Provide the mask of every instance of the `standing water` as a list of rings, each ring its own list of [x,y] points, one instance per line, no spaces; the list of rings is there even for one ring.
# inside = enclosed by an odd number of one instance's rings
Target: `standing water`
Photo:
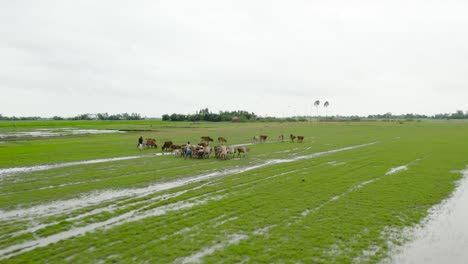
[[[433,263],[468,264],[468,212],[467,208],[468,202],[468,170],[464,170],[464,175],[458,187],[451,197],[441,204],[437,206],[430,212],[425,225],[419,228],[414,231],[413,240],[396,251],[389,261],[384,261],[384,263],[396,263],[400,264],[421,263],[429,264]]]

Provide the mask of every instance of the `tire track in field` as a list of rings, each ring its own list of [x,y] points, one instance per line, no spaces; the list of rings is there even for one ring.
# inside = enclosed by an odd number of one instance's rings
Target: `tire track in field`
[[[99,208],[94,209],[88,212],[83,213],[77,216],[74,216],[63,219],[62,221],[72,221],[81,220],[89,216],[97,215],[101,213],[106,212],[111,213],[117,210],[124,210],[130,207],[133,207],[151,202],[164,200],[174,198],[187,193],[191,191],[203,188],[205,186],[216,184],[216,180],[212,182],[209,182],[193,188],[184,190],[171,194],[166,194],[135,202],[129,203],[132,200],[135,200],[144,197],[145,195],[138,197],[131,197],[118,201],[118,203],[128,203],[122,206],[118,206],[113,203],[109,205]],[[218,192],[232,190],[230,189],[235,189],[250,185],[257,182],[266,181],[278,177],[298,172],[298,171],[307,170],[309,167],[303,168],[289,171],[269,176],[270,177],[261,178],[242,183],[229,187],[217,190]],[[50,223],[44,224],[35,223],[31,226],[24,230],[0,236],[0,242],[4,236],[12,237],[16,237],[23,234],[29,233],[33,233],[41,229],[53,226],[60,223],[55,221]],[[47,216],[54,216],[52,215],[42,215],[42,217]]]
[[[103,208],[98,208],[88,212],[61,220],[62,221],[72,221],[81,220],[86,217],[98,214],[103,212],[107,212],[111,213],[117,210],[124,210],[128,208],[133,208],[138,205],[143,204],[141,208],[135,209],[118,216],[116,216],[104,221],[86,225],[87,226],[74,228],[46,237],[37,238],[36,240],[23,243],[23,247],[33,248],[45,246],[52,243],[88,232],[104,227],[109,228],[112,226],[122,224],[127,222],[140,220],[147,217],[156,216],[150,212],[142,215],[138,218],[132,218],[123,222],[121,219],[125,219],[128,215],[133,215],[139,212],[144,211],[147,207],[151,206],[151,202],[164,200],[177,197],[190,191],[202,188],[212,183],[208,182],[200,186],[185,190],[183,190],[173,194],[166,194],[147,199],[126,204],[122,206],[117,206],[112,204]],[[267,177],[253,180],[246,183],[237,184],[230,187],[217,190],[216,193],[220,194],[227,193],[232,189],[237,189],[258,182],[263,181],[297,172],[298,171],[307,169],[305,168],[284,172]],[[53,222],[48,224],[37,224],[26,229],[15,233],[5,234],[6,237],[13,238],[26,233],[33,233],[41,229],[53,226],[59,224],[59,222]],[[232,217],[212,225],[215,228],[227,222],[236,220],[239,217]],[[18,245],[17,246],[4,249],[4,251],[10,250],[14,251],[19,250],[18,252],[25,252],[30,250],[18,249],[22,246]],[[12,256],[11,253],[5,253],[6,257]],[[118,202],[120,203],[129,202],[126,200]],[[136,199],[135,197],[132,197],[127,200]],[[189,201],[198,197],[188,199]],[[2,250],[0,250],[0,255],[1,257]],[[51,241],[49,243],[43,241]],[[206,194],[201,196],[207,196]]]
[[[48,170],[58,168],[80,165],[95,164],[109,162],[128,160],[158,156],[173,155],[172,153],[168,152],[162,152],[160,153],[156,153],[140,155],[129,156],[109,158],[96,159],[92,160],[76,161],[53,164],[46,164],[30,166],[20,167],[4,168],[0,168],[0,179],[6,177],[13,176],[20,173],[26,173],[31,172]],[[233,147],[240,146],[254,145],[254,143],[246,143],[244,144],[240,144],[232,145]]]
[[[408,163],[400,166],[391,168],[383,175],[373,179],[365,181],[353,186],[344,192],[329,199],[313,209],[308,208],[302,212],[300,216],[292,216],[293,221],[287,221],[286,226],[296,225],[301,223],[304,219],[306,217],[311,214],[318,212],[319,210],[333,202],[338,200],[347,195],[351,193],[361,189],[367,185],[389,176],[396,174],[400,172],[408,170],[410,165],[417,162],[426,157],[424,156]],[[276,225],[271,228],[278,227]],[[331,247],[333,248],[333,244]]]
[[[22,190],[14,192],[10,192],[0,193],[0,196],[5,196],[19,193],[24,192],[28,192],[38,190],[43,190],[63,187],[75,185],[92,183],[97,182],[103,181],[116,178],[115,174],[110,176],[111,177],[106,177],[84,181],[72,182],[65,183],[54,185],[45,186],[41,187],[24,190]],[[181,166],[165,168],[143,172],[138,172],[138,175],[143,175],[156,173],[165,171],[169,170],[173,170],[187,168],[195,167],[199,166],[203,166],[207,164],[212,164],[217,162],[206,162],[208,163],[203,163],[193,164]],[[128,174],[118,175],[117,177],[126,176]],[[51,177],[52,179],[56,179],[61,177]],[[32,180],[29,177],[28,180]]]
[[[203,258],[214,253],[215,252],[223,249],[229,246],[239,244],[241,241],[249,239],[252,235],[259,236],[263,236],[271,228],[275,226],[266,226],[268,227],[261,228],[254,231],[249,235],[243,233],[226,235],[226,239],[218,243],[214,243],[210,247],[205,247],[194,253],[188,256],[176,259],[173,263],[180,263],[184,264],[189,263],[203,263]]]
[[[313,158],[368,146],[375,144],[376,142],[369,143],[314,153],[307,155],[283,159],[275,159],[267,160],[258,164],[245,167],[226,169],[192,177],[184,178],[169,182],[155,184],[142,188],[138,188],[114,190],[109,190],[98,192],[93,192],[74,199],[53,202],[48,204],[35,206],[29,208],[6,211],[0,210],[0,220],[15,218],[25,218],[33,216],[49,215],[82,208],[121,198],[134,196],[134,198],[140,196],[163,191],[180,187],[194,183],[215,178],[242,173],[269,166],[274,165],[293,162],[301,160]]]
[[[199,200],[192,198],[188,201],[182,201],[154,208],[148,209],[152,204],[148,205],[138,210],[133,210],[107,220],[90,224],[82,227],[78,227],[42,238],[17,244],[4,249],[0,249],[0,259],[9,258],[35,249],[40,247],[44,247],[57,242],[74,237],[83,235],[93,230],[104,228],[109,228],[127,223],[141,220],[148,217],[164,215],[171,212],[186,209],[205,204],[211,201],[221,200],[224,196],[212,196],[205,199],[199,199]]]
[[[67,162],[63,163],[51,164],[38,165],[32,166],[20,167],[6,168],[0,169],[0,179],[6,177],[13,176],[20,173],[24,173],[31,172],[47,170],[58,168],[80,165],[94,164],[101,163],[118,161],[149,157],[168,155],[173,155],[170,153],[152,153],[154,154],[149,154],[134,156],[117,157],[113,158],[107,158],[90,160]]]
[[[117,201],[116,203],[112,203],[99,208],[93,209],[90,211],[82,213],[76,216],[68,217],[60,221],[75,221],[82,220],[89,216],[95,216],[101,213],[105,212],[112,213],[118,210],[123,210],[151,202],[160,201],[169,199],[174,198],[187,193],[194,190],[200,189],[209,184],[208,183],[189,189],[183,190],[175,193],[159,195],[148,199],[142,200],[138,200],[138,199],[143,197],[131,197]],[[31,226],[24,230],[0,236],[0,242],[4,236],[12,237],[16,237],[23,234],[28,233],[33,233],[41,229],[53,226],[60,223],[56,221],[44,224],[40,224],[34,221],[33,221]],[[64,212],[67,213],[73,213],[71,212]],[[46,215],[49,216],[55,216],[53,215]],[[137,200],[134,202],[131,200]],[[117,205],[123,203],[123,205]],[[34,219],[30,219],[31,221]]]
[[[66,201],[60,201],[49,204],[37,206],[30,208],[1,212],[0,216],[0,220],[12,220],[23,219],[48,216],[53,215],[58,215],[80,209],[90,206],[112,201],[118,199],[125,199],[127,200],[136,199],[159,192],[175,188],[202,181],[245,172],[272,165],[291,162],[317,157],[342,151],[350,150],[375,144],[375,142],[347,147],[286,159],[278,159],[268,160],[262,163],[251,166],[240,168],[223,170],[199,176],[179,180],[172,182],[157,184],[145,188],[135,189],[129,189],[117,191],[106,191]],[[194,207],[188,201],[195,199],[197,197],[167,205],[145,210],[146,213],[139,213],[152,205],[144,205],[160,196],[134,203],[129,203],[128,206],[133,207],[140,203],[145,204],[140,208],[136,209],[111,218],[101,222],[97,222],[80,227],[76,227],[47,237],[29,241],[0,250],[0,259],[7,258],[13,256],[66,239],[83,234],[101,228],[109,228],[113,226],[133,221],[137,221],[147,217],[160,215],[161,210],[165,213],[171,211]],[[76,220],[94,214],[108,210],[112,210],[112,208],[99,208],[94,211],[83,214],[68,220]],[[290,171],[271,176],[269,178],[280,176],[295,172],[296,171]],[[45,225],[40,225],[35,228],[28,228],[28,231],[36,231]],[[214,200],[218,200],[223,198],[223,196],[215,196]],[[200,200],[202,204],[210,200],[210,197],[204,200]],[[185,190],[176,194],[176,196],[187,191]],[[222,192],[230,188],[228,188],[217,191]],[[239,187],[243,185],[237,185],[231,188]],[[202,188],[202,185],[194,188]],[[212,184],[210,182],[203,185]]]
[[[94,164],[101,163],[128,160],[158,156],[173,155],[171,152],[160,152],[162,153],[143,154],[132,156],[117,157],[111,158],[106,158],[90,160],[78,161],[68,162],[53,164],[46,164],[30,166],[21,167],[5,168],[0,168],[0,179],[6,177],[13,176],[20,173],[26,173],[31,172],[48,170],[58,168],[80,165]],[[237,144],[231,145],[233,147],[255,145],[264,143],[245,143],[241,144]],[[268,141],[267,143],[277,143],[277,141]]]
[[[383,175],[376,178],[365,181],[358,184],[350,188],[344,192],[331,198],[313,209],[308,209],[304,210],[301,214],[302,218],[296,219],[295,223],[299,222],[305,217],[311,213],[314,213],[318,211],[322,208],[335,201],[340,199],[348,194],[356,191],[361,189],[367,185],[374,182],[378,181],[387,176],[391,175],[407,170],[410,165],[421,160],[421,158],[419,158],[413,161],[412,161],[407,164],[396,167],[391,168]]]

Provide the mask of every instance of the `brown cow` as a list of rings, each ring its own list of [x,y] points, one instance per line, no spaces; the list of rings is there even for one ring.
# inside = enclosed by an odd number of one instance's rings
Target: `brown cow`
[[[218,143],[227,143],[227,140],[223,137],[218,137]]]
[[[304,136],[297,136],[297,139],[298,143],[302,143],[304,139]]]
[[[200,146],[196,146],[194,151],[194,149],[192,149],[193,153],[197,156],[195,157],[202,158],[203,158],[205,154],[204,147]]]
[[[155,139],[147,138],[146,140],[145,147],[148,148],[157,148],[156,140]]]
[[[260,138],[260,142],[262,142],[266,141],[267,137],[267,135],[261,135],[259,136]]]
[[[294,141],[296,138],[297,137],[292,134],[290,134],[290,138],[293,143]]]
[[[182,149],[182,146],[173,144],[169,147],[173,150],[178,149]]]
[[[246,153],[250,151],[250,149],[245,147],[246,146],[240,146],[238,147],[237,147],[238,157],[241,157],[241,153],[245,154],[244,155],[245,158]]]
[[[209,142],[213,142],[214,141],[211,137],[207,136],[202,136],[201,138],[202,142],[205,142],[209,144]]]
[[[161,151],[167,150],[165,149],[170,149],[171,147],[172,144],[173,146],[173,142],[171,141],[165,141],[161,149],[163,150]]]

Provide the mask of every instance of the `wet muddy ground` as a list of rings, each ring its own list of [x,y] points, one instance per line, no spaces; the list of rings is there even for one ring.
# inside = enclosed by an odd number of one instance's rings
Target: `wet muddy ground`
[[[59,201],[29,208],[6,211],[0,211],[0,220],[6,222],[21,219],[28,222],[28,229],[8,234],[12,236],[18,236],[56,225],[58,222],[39,222],[35,219],[51,216],[70,215],[64,220],[71,221],[83,221],[86,217],[105,212],[130,209],[130,211],[99,222],[90,223],[45,237],[28,240],[18,244],[0,249],[0,259],[18,255],[31,250],[100,229],[105,229],[126,223],[138,221],[145,218],[165,214],[170,212],[199,206],[210,202],[223,199],[230,194],[227,190],[222,190],[211,195],[201,195],[175,203],[151,208],[151,202],[184,195],[188,190],[158,195],[159,192],[176,188],[198,182],[207,182],[189,190],[193,190],[209,185],[216,184],[216,180],[224,176],[236,174],[274,165],[313,158],[372,145],[378,142],[372,142],[367,144],[358,145],[310,154],[291,156],[287,158],[268,159],[251,166],[231,168],[199,175],[176,181],[155,184],[142,188],[119,190],[111,190],[91,193],[75,199]],[[468,219],[468,214],[463,206],[468,203],[468,171],[464,171],[465,176],[453,196],[432,210],[429,216],[421,227],[413,230],[407,234],[414,240],[400,248],[394,250],[393,256],[384,263],[465,263],[468,258],[468,229],[464,225]],[[416,159],[407,164],[391,168],[384,174],[373,179],[361,182],[325,201],[315,208],[308,208],[289,222],[298,223],[313,212],[319,211],[327,205],[335,203],[344,197],[357,191],[370,184],[387,177],[409,170],[412,164],[420,159]],[[117,161],[164,154],[154,154],[82,161],[17,168],[0,169],[0,178],[13,176],[17,174],[63,167]],[[180,263],[188,263],[199,262],[206,256],[229,245],[236,244],[262,232],[258,230],[250,234],[227,234],[227,238],[210,247],[206,247],[191,255],[175,260]],[[298,170],[276,174],[265,179],[282,176],[298,172]],[[71,216],[76,211],[90,207],[95,209],[77,215]],[[338,161],[331,161],[324,164],[338,166],[346,163]],[[221,221],[215,225],[221,225],[226,222],[236,220],[236,216]],[[116,200],[129,203],[116,206],[109,202]],[[143,197],[147,200],[137,200]],[[287,153],[292,150],[281,151]]]
[[[227,190],[222,190],[213,194],[199,196],[171,204],[149,209],[152,201],[161,200],[185,194],[190,189],[166,195],[156,195],[160,192],[191,184],[196,182],[207,181],[206,183],[193,188],[191,190],[202,188],[207,185],[215,184],[211,181],[223,176],[237,174],[277,164],[294,162],[294,161],[313,158],[339,152],[346,151],[373,145],[376,142],[352,146],[285,159],[271,159],[252,166],[228,169],[170,182],[156,184],[143,188],[116,190],[111,190],[87,194],[75,199],[58,201],[29,208],[6,211],[0,211],[0,220],[5,222],[22,220],[29,222],[28,229],[9,234],[9,236],[18,236],[50,226],[56,225],[59,223],[38,223],[37,220],[45,217],[69,214],[85,208],[95,206],[96,208],[88,212],[66,218],[67,221],[75,221],[84,219],[91,215],[96,215],[103,212],[112,212],[132,207],[130,211],[101,222],[96,222],[41,238],[32,239],[0,250],[0,259],[6,258],[24,253],[39,247],[43,247],[59,241],[82,235],[95,230],[110,227],[140,220],[149,217],[164,214],[171,211],[189,208],[203,204],[213,200],[223,199]],[[216,246],[212,248],[179,261],[185,262],[200,258],[219,248]],[[231,244],[235,244],[247,236],[243,235],[232,234],[232,238],[222,243],[222,247]],[[49,167],[38,167],[37,169],[43,170],[72,165],[69,163],[64,163]],[[32,171],[31,169],[21,170],[10,172],[9,177],[13,174]],[[295,172],[295,170],[274,175],[268,178],[277,177]],[[114,205],[115,201],[130,203],[119,206]],[[92,161],[105,162],[116,160],[104,159]],[[78,164],[89,164],[91,161],[83,161]],[[145,201],[138,201],[138,198],[146,197]]]
[[[126,133],[118,130],[108,130],[86,129],[78,129],[66,128],[62,128],[57,130],[47,129],[38,129],[34,131],[24,132],[0,133],[0,138],[12,138],[35,137],[55,137],[69,135],[92,134],[98,134],[121,133]]]
[[[395,249],[392,257],[382,262],[384,263],[405,264],[421,263],[430,264],[448,263],[453,264],[461,264],[468,263],[468,212],[467,208],[468,202],[468,170],[465,170],[464,176],[456,190],[451,197],[446,200],[432,209],[428,217],[424,220],[422,225],[407,232],[411,241]]]

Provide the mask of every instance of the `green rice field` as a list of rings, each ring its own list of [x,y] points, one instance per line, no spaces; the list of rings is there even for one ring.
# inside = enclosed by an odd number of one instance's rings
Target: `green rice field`
[[[198,123],[151,121],[67,121],[31,122],[0,122],[0,263],[377,263],[389,257],[392,248],[408,241],[405,230],[420,223],[428,215],[428,210],[451,195],[468,164],[468,123],[454,121],[372,122]],[[177,144],[200,142],[201,135],[216,139],[223,135],[231,146],[247,146],[251,150],[244,156],[235,155],[227,160],[219,160],[212,156],[206,159],[185,159],[161,151],[162,142],[170,140]],[[157,139],[158,148],[141,150],[136,147],[140,136]],[[265,143],[252,142],[253,135],[269,135]],[[304,136],[304,143],[290,142],[289,134]],[[284,142],[276,140],[281,133],[285,135]]]

